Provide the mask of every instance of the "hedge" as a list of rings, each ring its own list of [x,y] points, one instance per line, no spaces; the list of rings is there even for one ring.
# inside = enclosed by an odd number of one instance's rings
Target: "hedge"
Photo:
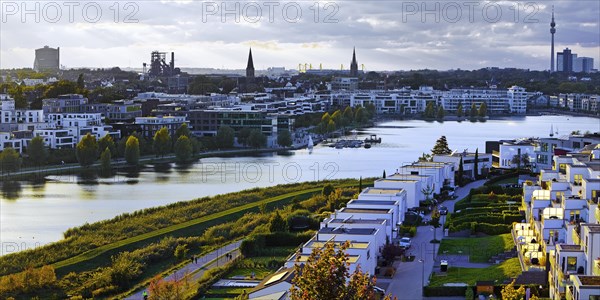
[[[298,246],[303,243],[304,243],[314,236],[314,231],[308,231],[306,232],[296,234],[287,232],[279,232],[253,235],[243,240],[240,246],[240,250],[243,255],[247,257],[258,256],[262,254],[267,248],[271,247]]]
[[[427,286],[423,288],[423,293],[425,297],[465,297],[467,287],[465,286],[459,287],[455,286],[451,286],[433,287]]]
[[[454,226],[454,225],[449,227],[449,232],[455,232],[470,229],[472,234],[477,233],[483,233],[489,235],[497,235],[506,233],[510,233],[512,224],[493,224],[487,223],[467,222],[469,223],[464,223]]]

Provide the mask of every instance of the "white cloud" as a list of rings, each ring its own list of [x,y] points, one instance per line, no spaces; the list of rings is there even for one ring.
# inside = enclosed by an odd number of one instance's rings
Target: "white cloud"
[[[71,23],[65,15],[58,23],[40,22],[20,22],[20,18],[11,16],[0,24],[0,68],[31,67],[35,49],[45,45],[61,47],[61,62],[68,67],[87,66],[137,66],[148,60],[151,50],[176,51],[176,65],[189,67],[244,68],[248,47],[253,47],[256,67],[283,66],[295,69],[299,63],[312,63],[314,67],[320,63],[329,68],[337,68],[350,62],[352,47],[356,47],[359,62],[371,70],[412,69],[430,68],[439,69],[461,68],[468,69],[484,67],[488,64],[501,67],[520,67],[534,69],[547,69],[549,58],[549,29],[551,6],[554,5],[557,25],[556,51],[568,46],[581,56],[591,56],[600,64],[600,30],[597,17],[600,13],[600,1],[546,1],[527,8],[522,2],[506,1],[496,2],[480,1],[471,21],[464,3],[454,2],[463,6],[460,20],[447,21],[450,13],[442,10],[449,1],[440,1],[438,16],[408,13],[406,1],[319,1],[318,14],[313,2],[298,2],[302,15],[296,23],[290,21],[290,17],[282,8],[292,2],[278,2],[271,13],[263,2],[255,2],[261,6],[262,17],[257,23],[248,22],[250,16],[239,15],[240,22],[233,21],[233,16],[225,15],[225,23],[221,11],[208,15],[206,11],[206,2],[192,1],[135,1],[138,11],[132,16],[138,23],[123,23],[125,16],[133,11],[121,6],[117,21],[109,3],[102,2],[102,19],[96,23],[85,22],[80,11]],[[484,19],[483,6],[499,3],[503,13],[499,20],[492,22],[490,14]],[[240,2],[241,9],[250,1]],[[436,7],[428,1],[427,8]],[[327,3],[334,3],[324,10]]]

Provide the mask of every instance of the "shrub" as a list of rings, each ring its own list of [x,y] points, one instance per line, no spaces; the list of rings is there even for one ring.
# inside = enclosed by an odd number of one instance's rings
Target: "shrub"
[[[417,227],[416,226],[406,225],[401,225],[400,228],[400,235],[403,236],[415,237],[417,231]]]

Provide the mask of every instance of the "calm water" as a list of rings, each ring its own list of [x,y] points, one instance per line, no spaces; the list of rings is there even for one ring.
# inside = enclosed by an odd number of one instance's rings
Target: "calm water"
[[[0,199],[0,238],[3,254],[21,250],[61,239],[64,231],[71,227],[113,217],[122,213],[199,197],[291,182],[318,180],[330,178],[351,178],[381,176],[384,169],[390,174],[402,164],[414,161],[424,152],[429,152],[436,140],[442,135],[446,135],[451,149],[458,150],[479,148],[480,152],[485,152],[485,141],[523,137],[548,136],[551,124],[563,135],[575,130],[600,132],[600,120],[591,118],[556,116],[541,116],[492,120],[485,122],[451,122],[397,121],[383,123],[358,134],[359,139],[374,133],[382,138],[382,143],[369,149],[340,149],[318,146],[310,153],[306,150],[298,150],[286,155],[271,154],[255,157],[207,158],[187,167],[168,166],[159,170],[148,168],[135,175],[120,173],[113,178],[94,180],[84,180],[76,176],[49,176],[47,182],[37,184],[22,182],[12,184],[10,190],[5,186]]]

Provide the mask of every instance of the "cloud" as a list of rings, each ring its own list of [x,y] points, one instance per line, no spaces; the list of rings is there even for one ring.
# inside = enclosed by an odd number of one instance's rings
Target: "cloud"
[[[34,49],[47,45],[61,48],[61,62],[68,67],[89,66],[138,66],[147,61],[152,50],[176,51],[177,66],[188,67],[244,68],[248,47],[252,46],[257,68],[276,66],[296,68],[299,63],[323,64],[329,68],[339,68],[341,64],[349,65],[352,48],[356,47],[359,64],[365,64],[369,70],[478,68],[490,66],[549,69],[550,14],[553,4],[557,23],[556,50],[568,47],[580,56],[594,57],[596,66],[600,63],[600,30],[599,25],[600,1],[550,1],[538,2],[496,1],[463,2],[449,1],[319,1],[279,2],[228,1],[225,8],[218,1],[135,1],[127,7],[123,1],[111,8],[112,2],[98,2],[102,14],[97,22],[90,22],[92,8],[86,16],[83,9],[87,2],[78,3],[70,20],[65,4],[60,2],[63,14],[58,22],[51,24],[41,5],[39,23],[30,16],[22,23],[19,13],[12,15],[3,14],[0,29],[0,68],[31,67],[34,57]]]

